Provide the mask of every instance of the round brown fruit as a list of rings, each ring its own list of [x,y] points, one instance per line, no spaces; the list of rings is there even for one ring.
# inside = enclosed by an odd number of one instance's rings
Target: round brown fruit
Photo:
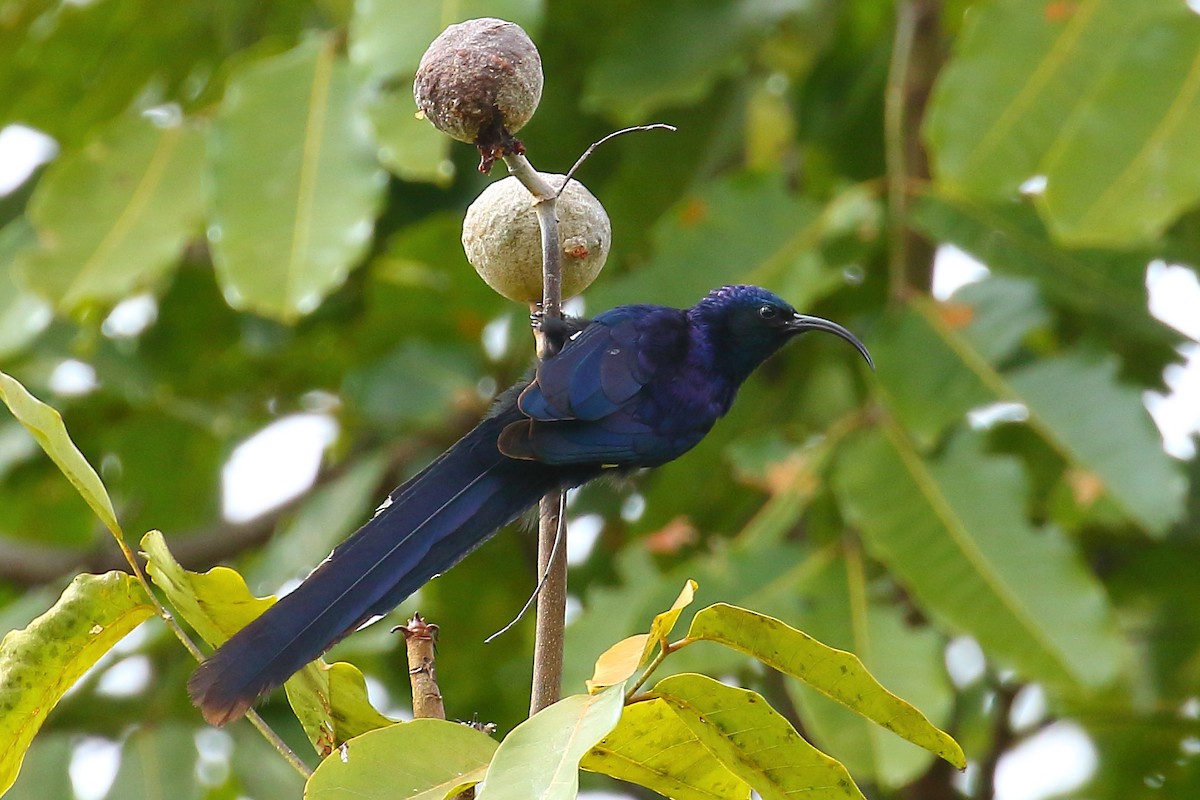
[[[421,112],[435,127],[458,140],[483,146],[495,146],[508,140],[530,120],[540,100],[543,86],[543,75],[539,53],[526,32],[517,24],[494,18],[478,18],[449,26],[429,46],[422,58],[414,82],[414,97]]]
[[[532,194],[514,177],[509,176],[488,186],[469,207],[464,218],[462,242],[468,259],[482,278],[493,290],[514,301],[530,303],[541,301],[543,284],[541,238]],[[579,294],[589,286],[603,267],[611,242],[610,221],[601,203],[577,180],[573,179],[556,201],[562,269],[562,293],[564,298]],[[539,173],[555,189],[563,185],[564,175]]]

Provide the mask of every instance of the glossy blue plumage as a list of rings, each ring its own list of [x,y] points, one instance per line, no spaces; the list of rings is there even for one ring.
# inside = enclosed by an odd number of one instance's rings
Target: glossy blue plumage
[[[565,341],[557,355],[539,364],[532,376],[500,396],[487,418],[416,477],[394,490],[376,515],[334,551],[292,594],[288,595],[222,646],[193,675],[188,689],[208,720],[219,725],[244,713],[254,701],[369,618],[386,613],[432,577],[448,569],[550,490],[580,485],[611,468],[635,469],[667,463],[694,447],[729,408],[743,379],[790,338],[807,330],[826,330],[848,339],[868,358],[865,348],[844,329],[825,320],[800,315],[774,294],[753,285],[716,289],[690,310],[648,305],[621,306],[601,314]]]

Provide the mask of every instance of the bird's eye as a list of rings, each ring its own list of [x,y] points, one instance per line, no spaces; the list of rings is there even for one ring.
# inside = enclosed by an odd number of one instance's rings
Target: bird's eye
[[[775,319],[778,315],[778,309],[771,305],[764,305],[759,308],[758,313],[761,319],[769,321]]]

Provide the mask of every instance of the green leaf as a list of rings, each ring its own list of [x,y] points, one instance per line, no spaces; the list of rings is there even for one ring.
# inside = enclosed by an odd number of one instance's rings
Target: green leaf
[[[1148,312],[1144,269],[1150,258],[1146,254],[1090,250],[1067,250],[1056,246],[1031,207],[1015,204],[985,204],[965,198],[925,193],[913,209],[913,223],[932,239],[957,245],[995,271],[1035,279],[1047,299],[1098,318],[1121,334],[1157,343],[1174,341],[1174,335]]]
[[[143,800],[147,798],[191,798],[200,796],[200,787],[197,780],[197,768],[198,755],[193,728],[177,723],[142,727],[133,732],[123,743],[119,770],[104,800]]]
[[[14,220],[0,229],[0,361],[11,358],[24,350],[46,327],[52,319],[52,311],[47,302],[18,283],[15,266],[16,256],[22,251],[37,244],[33,230],[24,217]]]
[[[283,54],[248,64],[233,76],[213,126],[210,153],[213,199],[209,236],[219,280],[229,304],[287,322],[313,311],[327,294],[341,285],[370,242],[376,213],[386,184],[384,173],[376,167],[348,65],[338,58],[334,37],[316,37]]]
[[[830,647],[776,619],[727,604],[717,604],[697,612],[688,634],[689,639],[714,641],[749,655],[776,669],[801,681],[857,713],[909,741],[934,753],[961,769],[967,764],[961,749],[952,737],[937,728],[918,710],[883,687],[854,654]]]
[[[209,645],[218,646],[275,603],[275,597],[259,598],[250,593],[241,575],[231,568],[217,566],[202,574],[184,570],[170,553],[161,532],[151,531],[142,538],[141,546],[147,557],[147,571],[154,583],[164,591],[172,607]],[[284,684],[288,699],[315,748],[324,755],[349,738],[393,723],[370,705],[363,675],[355,666],[342,662],[327,664],[322,658],[308,664]]]
[[[36,231],[39,247],[26,251],[16,264],[26,285],[52,301],[62,311],[71,312],[88,303],[113,304],[135,292],[160,286],[175,265],[188,239],[200,230],[204,207],[201,179],[204,138],[197,127],[177,121],[160,125],[143,116],[125,115],[108,124],[83,148],[54,160],[38,184],[27,211]]]
[[[384,800],[404,798],[414,800],[441,800],[481,780],[498,744],[485,734],[466,725],[433,719],[417,719],[366,733],[347,742],[336,755],[322,761],[307,782],[304,793],[305,800]]]
[[[1138,390],[1118,381],[1118,365],[1115,358],[1094,359],[1078,354],[1067,354],[1056,358],[1039,361],[1009,375],[1013,391],[1029,408],[1031,423],[1053,444],[1078,465],[1094,473],[1124,513],[1155,535],[1165,535],[1170,526],[1183,517],[1187,482],[1177,463],[1163,451],[1160,434],[1146,411]]]
[[[896,353],[893,366],[881,371],[881,380],[889,376],[888,403],[911,425],[915,419],[911,404],[904,406],[898,400],[934,385],[957,385],[969,381],[975,388],[970,396],[977,402],[983,386],[994,400],[1022,403],[1027,409],[1031,426],[1071,462],[1095,475],[1126,515],[1152,534],[1161,535],[1183,515],[1187,482],[1179,468],[1164,451],[1159,434],[1140,399],[1140,392],[1117,382],[1117,362],[1112,356],[1101,362],[1076,353],[1043,360],[1010,374],[999,374],[945,319],[934,304],[914,299],[908,319],[912,326],[927,329],[921,333],[921,347]],[[906,373],[906,367],[935,363],[945,384],[922,383],[919,375]],[[963,413],[971,403],[940,404],[943,413]]]
[[[12,785],[30,743],[52,709],[83,674],[128,633],[153,614],[154,610],[140,585],[130,574],[114,571],[101,575],[80,575],[75,578],[52,608],[22,629],[9,632],[0,643],[0,735],[5,744],[0,755],[0,794]]]
[[[942,726],[948,724],[955,699],[943,664],[943,639],[932,627],[912,625],[905,618],[909,610],[899,603],[885,601],[869,583],[861,551],[846,545],[843,558],[834,559],[804,582],[801,590],[804,601],[796,622],[820,640],[856,653],[873,674],[928,715],[932,723]],[[908,784],[928,768],[933,755],[887,732],[802,684],[790,681],[786,686],[798,703],[806,732],[821,748],[839,758],[859,780],[892,789]],[[888,583],[885,591],[895,590]]]
[[[656,224],[653,233],[655,258],[626,277],[596,284],[587,294],[588,302],[601,309],[622,303],[654,301],[685,306],[693,304],[715,286],[743,281],[772,284],[783,279],[781,265],[790,264],[812,246],[820,233],[818,206],[789,192],[781,176],[743,173],[713,181],[691,196],[684,198]],[[793,298],[787,287],[776,287]]]
[[[802,738],[785,718],[777,712],[758,693],[726,685],[699,674],[683,674],[666,678],[656,685],[652,694],[663,700],[696,737],[728,770],[751,786],[765,800],[781,800],[801,793],[814,800],[833,800],[837,798],[864,798],[844,766],[816,749]]]
[[[1134,5],[1120,0],[1094,0],[1076,4],[1048,5],[1042,0],[984,4],[969,16],[954,58],[940,76],[926,125],[936,177],[945,188],[983,198],[1007,198],[1029,177],[1043,175],[1048,183],[1039,203],[1057,237],[1072,244],[1123,246],[1156,238],[1179,213],[1200,199],[1200,171],[1190,153],[1200,125],[1200,22],[1186,4],[1170,0],[1145,0]]]
[[[581,768],[645,787],[674,800],[749,800],[751,790],[748,784],[728,770],[710,751],[662,698],[633,703],[625,708],[616,727],[583,758]]]
[[[34,437],[42,448],[118,541],[123,541],[123,534],[117,521],[111,501],[99,477],[71,440],[58,412],[31,395],[19,382],[0,371],[0,398],[16,418]]]
[[[719,78],[739,67],[739,54],[755,38],[808,13],[818,17],[811,4],[798,0],[764,4],[749,2],[686,2],[677,0],[636,5],[588,71],[582,100],[586,110],[606,113],[611,119],[624,124],[644,123],[653,112],[666,106],[692,104],[702,99]]]
[[[75,736],[64,731],[56,733],[47,732],[39,735],[26,752],[20,773],[15,782],[4,794],[5,800],[45,800],[49,798],[75,798],[69,771],[69,767],[75,745]]]
[[[888,312],[883,316],[874,347],[877,366],[877,387],[889,410],[900,419],[922,449],[927,450],[937,443],[947,427],[962,421],[967,411],[995,399],[995,395],[978,375],[964,368],[960,358],[946,342],[939,337],[922,316],[906,306]],[[946,310],[943,305],[928,308],[929,314],[939,314]],[[937,402],[930,402],[930,387],[937,387]]]
[[[616,683],[625,681],[639,668],[649,662],[651,655],[670,633],[683,610],[692,602],[697,583],[689,578],[670,609],[655,616],[649,633],[631,636],[613,645],[597,659],[592,677],[587,682],[588,691],[592,694]]]
[[[580,760],[615,727],[621,715],[625,683],[621,682],[593,695],[572,695],[548,707],[516,727],[504,740],[496,751],[483,782],[477,789],[478,800],[568,800],[575,798],[578,788],[578,771]]]
[[[896,425],[888,423],[851,441],[841,454],[834,483],[846,514],[861,529],[871,554],[889,566],[935,617],[973,635],[989,653],[1019,669],[1025,676],[1061,687],[1097,688],[1114,680],[1121,655],[1120,638],[1104,592],[1073,546],[1056,528],[1033,529],[1024,516],[1024,477],[1014,459],[985,455],[977,435],[959,434],[938,461],[925,461]]]

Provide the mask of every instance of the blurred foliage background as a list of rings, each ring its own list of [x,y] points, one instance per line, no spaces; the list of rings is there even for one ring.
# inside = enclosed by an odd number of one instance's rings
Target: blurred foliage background
[[[681,654],[680,663],[751,681],[876,797],[1200,797],[1200,508],[1196,463],[1167,455],[1142,400],[1195,343],[1148,312],[1146,269],[1200,264],[1200,18],[1184,0],[681,0],[592,3],[559,0],[0,1],[0,125],[23,124],[54,138],[58,155],[0,201],[0,365],[57,408],[110,489],[127,532],[160,528],[187,567],[235,562],[263,594],[302,576],[395,485],[463,433],[532,357],[524,310],[489,292],[465,261],[459,242],[461,214],[490,179],[473,171],[476,155],[413,117],[410,82],[423,49],[447,23],[484,14],[522,23],[540,46],[547,80],[541,108],[521,135],[537,168],[563,173],[588,144],[621,125],[665,120],[680,130],[626,136],[601,148],[578,174],[612,215],[615,243],[608,267],[584,299],[589,312],[627,301],[688,305],[717,284],[756,281],[862,335],[879,365],[870,375],[842,342],[814,337],[778,356],[748,384],[733,413],[689,456],[655,473],[578,492],[569,513],[596,545],[573,558],[567,692],[579,691],[593,658],[611,642],[643,628],[691,576],[703,602],[747,603],[859,655],[882,681],[960,739],[973,763],[966,776],[786,681],[715,650]],[[107,797],[296,798],[302,781],[244,724],[206,731],[182,689],[192,663],[154,621],[64,700],[31,750],[12,797],[72,797],[67,765],[118,752],[120,767]],[[532,535],[509,530],[405,604],[442,626],[439,672],[449,715],[514,726],[527,707],[532,622],[485,646],[481,641],[513,616],[535,584]],[[3,412],[0,439],[0,630],[20,627],[50,605],[75,572],[121,566],[112,541],[33,441]],[[221,473],[236,447],[283,419],[336,424],[315,480],[295,497],[247,521],[224,512]],[[389,709],[407,705],[403,647],[384,624],[348,639],[334,654],[363,666]],[[1005,756],[1050,742],[1069,733],[1077,748],[1041,764],[1050,788],[1026,796],[1003,784]],[[991,272],[948,297],[932,295],[933,265],[970,254]],[[279,698],[262,710],[299,749],[307,746]],[[75,789],[89,799],[104,791],[103,770],[78,769]],[[249,484],[291,465],[277,461]]]

